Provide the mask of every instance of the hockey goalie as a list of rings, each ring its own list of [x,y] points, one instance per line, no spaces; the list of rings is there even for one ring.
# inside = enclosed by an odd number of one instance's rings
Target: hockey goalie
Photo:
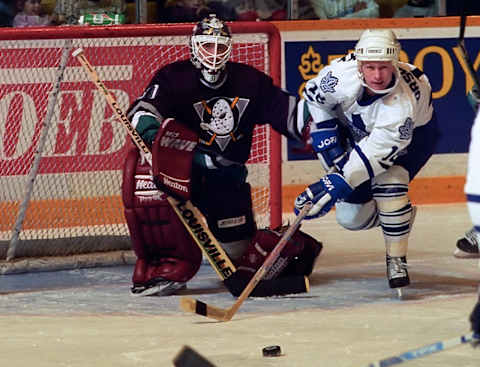
[[[173,119],[166,119],[160,128],[152,148],[154,165],[152,169],[135,148],[130,150],[125,161],[122,189],[125,214],[132,241],[132,246],[137,258],[132,279],[133,285],[131,289],[133,295],[170,295],[186,287],[186,283],[195,275],[200,266],[202,257],[201,250],[167,200],[167,194],[182,200],[189,200],[202,209],[212,232],[224,247],[238,271],[225,279],[224,284],[233,295],[238,296],[278,242],[285,228],[257,230],[253,217],[249,185],[242,191],[235,186],[220,188],[220,184],[205,178],[204,169],[195,168],[194,158],[198,153],[194,150],[185,149],[189,142],[196,142],[197,137],[187,128]],[[308,277],[314,268],[314,263],[322,248],[322,244],[298,229],[283,250],[277,260],[253,292],[251,296],[268,296],[304,292],[308,291]],[[213,199],[226,190],[232,206]],[[165,144],[165,137],[174,136],[183,143]],[[209,196],[214,205],[205,206],[203,199]],[[186,182],[184,190],[171,182]],[[241,227],[248,222],[252,223],[251,229]],[[232,223],[223,227],[217,223]],[[239,221],[234,218],[249,218]],[[169,178],[166,184],[163,177]]]
[[[255,126],[268,124],[278,133],[302,143],[304,122],[297,119],[297,97],[275,85],[269,76],[250,65],[229,61],[234,43],[228,26],[212,13],[193,27],[189,41],[190,59],[173,62],[157,70],[144,92],[130,107],[127,114],[132,125],[147,145],[152,146],[153,164],[153,181],[160,190],[180,200],[189,200],[203,215],[210,230],[238,270],[225,280],[225,284],[234,295],[240,292],[278,241],[282,231],[258,230],[252,208],[251,188],[247,180],[248,172],[246,164],[251,151]],[[139,259],[135,270],[133,291],[137,294],[171,294],[180,289],[194,276],[199,266],[201,257],[196,245],[178,223],[163,197],[157,193],[158,200],[138,201],[140,192],[134,193],[136,179],[132,167],[124,176],[124,192],[126,212],[135,252]],[[262,286],[257,287],[252,295],[284,294],[308,290],[306,280],[321,249],[321,243],[298,230],[270,271]]]

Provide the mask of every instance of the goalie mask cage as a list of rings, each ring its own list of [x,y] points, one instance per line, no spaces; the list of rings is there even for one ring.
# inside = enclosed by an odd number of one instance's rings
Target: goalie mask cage
[[[140,95],[158,68],[176,60],[189,58],[188,40],[192,30],[192,24],[159,24],[98,27],[50,27],[23,29],[0,28],[0,261],[0,274],[133,263],[135,259],[123,213],[121,194],[121,172],[129,138],[122,124],[117,121],[105,99],[71,53],[80,46],[124,111]],[[260,227],[281,225],[281,136],[266,126],[256,126],[248,168],[256,219]],[[232,60],[249,64],[270,75],[276,84],[280,86],[280,34],[272,24],[260,22],[238,22],[230,24],[233,34]]]

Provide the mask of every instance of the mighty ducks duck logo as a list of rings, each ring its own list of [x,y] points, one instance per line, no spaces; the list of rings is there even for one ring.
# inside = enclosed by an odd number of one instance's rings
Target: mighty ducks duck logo
[[[200,125],[201,131],[199,142],[209,146],[216,142],[221,151],[224,151],[230,142],[241,139],[243,135],[237,131],[241,118],[249,102],[248,99],[237,97],[233,98],[223,97],[216,97],[206,101],[202,101],[198,102],[193,105],[201,121]]]

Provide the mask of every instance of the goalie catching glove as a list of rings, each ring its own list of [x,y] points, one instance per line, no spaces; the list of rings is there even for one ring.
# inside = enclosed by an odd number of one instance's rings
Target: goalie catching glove
[[[298,229],[285,246],[276,260],[263,278],[257,285],[250,295],[254,297],[262,297],[309,292],[308,277],[312,273],[315,261],[322,249],[322,243]],[[249,282],[281,239],[282,235],[289,227],[285,226],[276,230],[258,230],[237,264],[237,271],[230,277],[223,282],[233,295],[238,297]]]

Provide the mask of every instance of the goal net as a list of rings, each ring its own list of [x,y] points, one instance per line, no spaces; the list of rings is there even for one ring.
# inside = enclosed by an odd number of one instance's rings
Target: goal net
[[[72,54],[75,49],[81,47],[105,84],[124,110],[141,94],[157,69],[176,60],[189,58],[188,40],[193,25],[137,25],[102,27],[53,27],[22,29],[0,29],[0,274],[128,263],[134,262],[120,194],[122,167],[129,139],[122,125],[116,119],[105,99]],[[255,215],[260,227],[281,225],[281,169],[280,136],[268,127],[256,127],[252,152],[248,163],[250,183],[252,187]],[[280,83],[280,37],[274,26],[260,22],[231,23],[234,43],[232,54],[233,60],[249,64],[271,75],[276,83]]]

